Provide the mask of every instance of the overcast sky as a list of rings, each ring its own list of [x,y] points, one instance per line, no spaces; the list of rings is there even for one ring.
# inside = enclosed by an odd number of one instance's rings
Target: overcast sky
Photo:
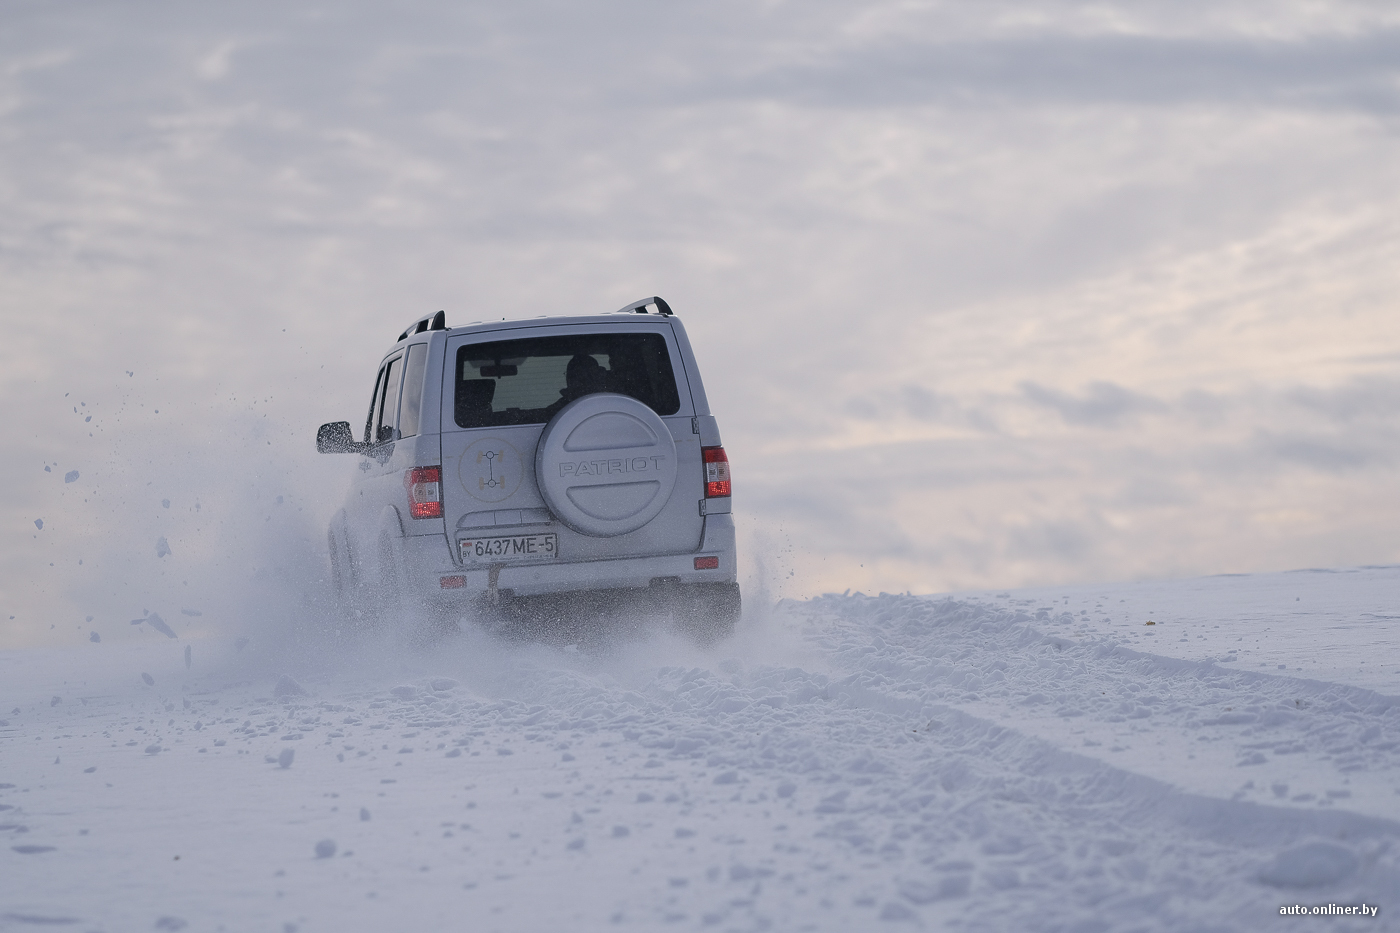
[[[0,597],[9,641],[199,600],[315,548],[348,478],[349,460],[311,453],[316,425],[363,412],[379,357],[409,320],[443,308],[449,321],[612,309],[647,294],[665,296],[690,329],[734,467],[744,557],[776,595],[854,589],[914,592],[1397,562],[1400,546],[1400,6],[1370,3],[1224,3],[372,3],[204,5],[10,2],[0,16],[0,377],[10,423],[0,555]]]

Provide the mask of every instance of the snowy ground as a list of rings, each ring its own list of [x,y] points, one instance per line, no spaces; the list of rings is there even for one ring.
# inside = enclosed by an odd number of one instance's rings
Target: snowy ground
[[[0,654],[0,930],[560,930],[635,929],[1266,930],[1323,922],[1328,930],[1400,930],[1400,656],[1394,651],[1400,567],[934,597],[836,595],[752,613],[734,639],[707,652],[660,632],[568,647],[523,643],[470,632],[423,649],[376,645],[314,664],[315,647],[254,634],[248,643],[192,625],[175,640],[136,626],[145,636]],[[1304,920],[1278,915],[1282,906],[1366,903],[1381,915]],[[280,675],[290,674],[307,693],[276,696]]]

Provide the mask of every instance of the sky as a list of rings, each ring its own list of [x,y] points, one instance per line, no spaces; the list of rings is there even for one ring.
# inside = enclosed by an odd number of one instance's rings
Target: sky
[[[363,411],[379,358],[406,323],[442,308],[451,322],[607,310],[659,293],[687,324],[731,460],[746,579],[767,597],[846,590],[935,592],[1400,562],[1400,262],[1400,10],[1373,2],[1039,3],[255,3],[196,8],[154,3],[9,3],[0,17],[0,392],[11,417],[7,456],[0,458],[0,644],[81,636],[88,614],[111,619],[264,593],[242,611],[276,612],[275,590],[322,575],[321,537],[349,482],[350,460],[314,454],[315,426]]]

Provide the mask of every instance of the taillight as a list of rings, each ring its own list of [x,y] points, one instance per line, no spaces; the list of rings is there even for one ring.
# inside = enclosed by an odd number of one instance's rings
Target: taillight
[[[731,497],[730,471],[728,459],[723,447],[707,447],[702,449],[705,472],[705,498]]]
[[[404,484],[408,493],[410,515],[415,519],[439,518],[443,515],[441,496],[441,467],[417,467],[405,473]]]

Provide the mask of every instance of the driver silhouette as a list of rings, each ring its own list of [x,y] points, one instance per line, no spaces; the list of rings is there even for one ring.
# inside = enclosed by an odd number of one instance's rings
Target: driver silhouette
[[[607,372],[593,356],[581,353],[573,356],[567,365],[565,374],[566,386],[561,391],[563,401],[567,402],[589,394],[605,391]]]

